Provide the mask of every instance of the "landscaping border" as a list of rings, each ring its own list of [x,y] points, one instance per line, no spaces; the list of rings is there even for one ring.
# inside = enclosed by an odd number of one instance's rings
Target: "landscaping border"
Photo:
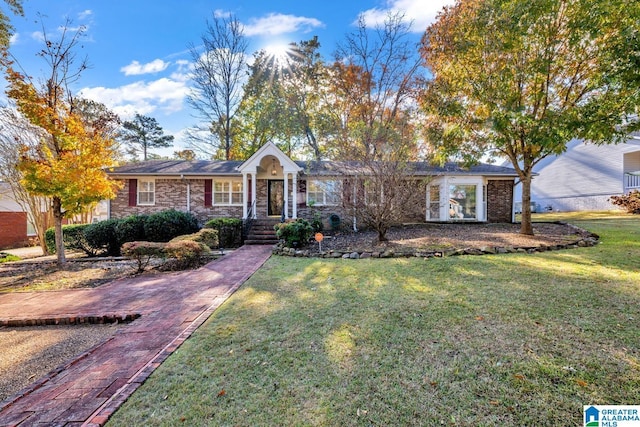
[[[324,252],[314,252],[308,249],[287,248],[282,241],[273,247],[273,255],[293,257],[356,259],[386,258],[420,258],[427,259],[466,255],[478,255],[516,253],[532,253],[589,247],[594,246],[599,243],[599,236],[577,226],[561,221],[548,222],[550,223],[568,226],[579,236],[576,240],[566,244],[531,246],[526,247],[512,246],[486,246],[478,248],[463,248],[441,251],[433,251],[413,250],[397,251],[393,249],[382,251],[348,251],[332,250]]]

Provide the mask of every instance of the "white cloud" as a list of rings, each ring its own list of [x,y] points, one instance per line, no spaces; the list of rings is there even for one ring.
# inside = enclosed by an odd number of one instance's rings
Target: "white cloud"
[[[121,68],[120,71],[124,72],[124,74],[128,76],[133,75],[140,75],[145,74],[156,73],[164,70],[171,64],[160,59],[156,59],[146,64],[141,64],[137,61],[133,61],[128,65]]]
[[[264,17],[250,19],[249,24],[245,25],[244,32],[246,36],[273,36],[301,31],[306,33],[312,30],[313,28],[324,27],[322,22],[314,18],[310,18],[291,15],[279,14],[272,13]]]
[[[43,43],[45,41],[45,37],[42,31],[36,31],[31,33],[31,38],[36,41]]]
[[[183,109],[183,101],[189,91],[186,82],[173,80],[168,78],[162,78],[157,80],[149,82],[140,81],[116,88],[97,87],[85,88],[80,91],[80,96],[102,103],[126,120],[132,117],[137,112],[144,115],[154,113],[159,110],[165,113],[174,113]]]
[[[220,9],[216,9],[213,13],[215,18],[228,18],[231,16],[231,12]]]
[[[20,37],[18,33],[15,33],[11,35],[10,40],[10,44],[11,46],[16,44],[20,41]]]
[[[84,20],[91,17],[93,15],[93,11],[89,9],[83,11],[78,14],[78,19],[80,20]]]
[[[435,21],[437,15],[444,6],[454,5],[455,0],[387,0],[387,7],[383,9],[375,8],[364,11],[361,15],[368,27],[374,27],[382,24],[389,14],[399,13],[403,13],[407,21],[413,21],[412,32],[423,33],[427,27]]]

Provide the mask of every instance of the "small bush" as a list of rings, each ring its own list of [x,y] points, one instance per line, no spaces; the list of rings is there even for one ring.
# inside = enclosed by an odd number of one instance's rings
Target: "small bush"
[[[205,244],[208,248],[213,249],[218,247],[218,231],[214,229],[208,228],[204,228],[196,233],[176,237],[171,240],[170,243],[181,241],[193,241]]]
[[[164,250],[165,244],[163,243],[143,241],[137,241],[133,242],[128,242],[122,245],[121,249],[121,253],[126,256],[137,261],[137,272],[143,272],[147,265],[148,265],[152,258],[164,258]]]
[[[275,225],[276,235],[278,238],[284,241],[285,246],[292,247],[306,245],[314,232],[313,228],[308,221],[302,218],[297,218],[299,219],[278,224]]]
[[[3,252],[0,252],[0,263],[16,261],[20,260],[20,257],[16,256],[15,255]]]
[[[63,242],[65,249],[74,250],[79,250],[84,252],[89,256],[94,256],[98,253],[87,241],[85,235],[85,229],[92,224],[71,224],[62,226],[63,236]],[[45,243],[50,254],[56,254],[55,239],[55,230],[53,227],[46,230],[45,235]]]
[[[116,231],[121,220],[115,219],[111,219],[94,223],[87,226],[84,232],[86,240],[91,247],[96,251],[101,251],[110,256],[119,256],[121,244]]]
[[[147,240],[157,242],[167,242],[173,238],[181,235],[194,233],[199,230],[196,218],[192,214],[171,209],[149,215],[144,223],[144,232]]]
[[[320,212],[315,212],[314,211],[313,218],[310,223],[314,231],[314,233],[322,232],[324,228],[324,225],[322,221],[322,217]]]
[[[169,242],[165,245],[164,252],[168,257],[175,258],[176,262],[175,267],[178,269],[184,269],[193,267],[197,265],[203,255],[210,253],[210,249],[205,244],[191,240],[177,240]]]
[[[144,225],[148,217],[147,215],[132,215],[120,220],[116,227],[117,240],[122,244],[128,242],[148,240],[145,235]]]
[[[611,196],[610,199],[611,203],[624,209],[627,213],[636,214],[640,214],[640,192],[634,189],[631,193],[619,196]]]
[[[216,218],[210,220],[205,223],[204,227],[210,229],[214,229],[218,231],[219,246],[225,248],[234,248],[242,245],[242,220],[235,218]]]

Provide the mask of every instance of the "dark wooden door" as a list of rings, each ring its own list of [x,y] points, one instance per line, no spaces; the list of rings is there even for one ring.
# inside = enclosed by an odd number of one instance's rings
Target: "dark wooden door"
[[[284,180],[269,180],[268,185],[268,216],[278,216],[282,215],[284,206]]]

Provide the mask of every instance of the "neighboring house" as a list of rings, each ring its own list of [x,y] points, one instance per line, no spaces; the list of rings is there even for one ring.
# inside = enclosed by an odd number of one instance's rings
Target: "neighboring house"
[[[342,200],[350,194],[359,194],[352,189],[363,175],[362,168],[355,162],[313,161],[293,161],[272,143],[267,143],[246,161],[195,161],[161,160],[127,164],[108,171],[112,178],[124,181],[123,187],[109,204],[109,218],[121,218],[133,214],[151,213],[172,208],[193,213],[201,223],[215,217],[256,218],[312,218],[314,212],[320,212],[325,221],[332,212],[351,222],[352,213],[344,211]],[[512,168],[488,165],[464,168],[448,163],[443,167],[435,167],[422,163],[415,163],[416,176],[430,179],[416,180],[417,190],[424,194],[422,203],[406,215],[406,222],[434,221],[512,222],[513,190],[516,174]]]
[[[609,200],[610,196],[625,194],[633,190],[640,190],[640,135],[630,135],[626,143],[605,145],[597,145],[579,140],[573,140],[568,143],[566,152],[557,156],[551,156],[542,160],[533,170],[539,175],[532,180],[531,191],[531,198],[535,211],[562,211],[607,210],[615,208]],[[521,188],[519,184],[516,188],[516,204],[521,200]]]
[[[29,232],[28,215],[15,200],[12,190],[8,183],[0,181],[0,249],[18,247],[27,245],[30,236]]]

